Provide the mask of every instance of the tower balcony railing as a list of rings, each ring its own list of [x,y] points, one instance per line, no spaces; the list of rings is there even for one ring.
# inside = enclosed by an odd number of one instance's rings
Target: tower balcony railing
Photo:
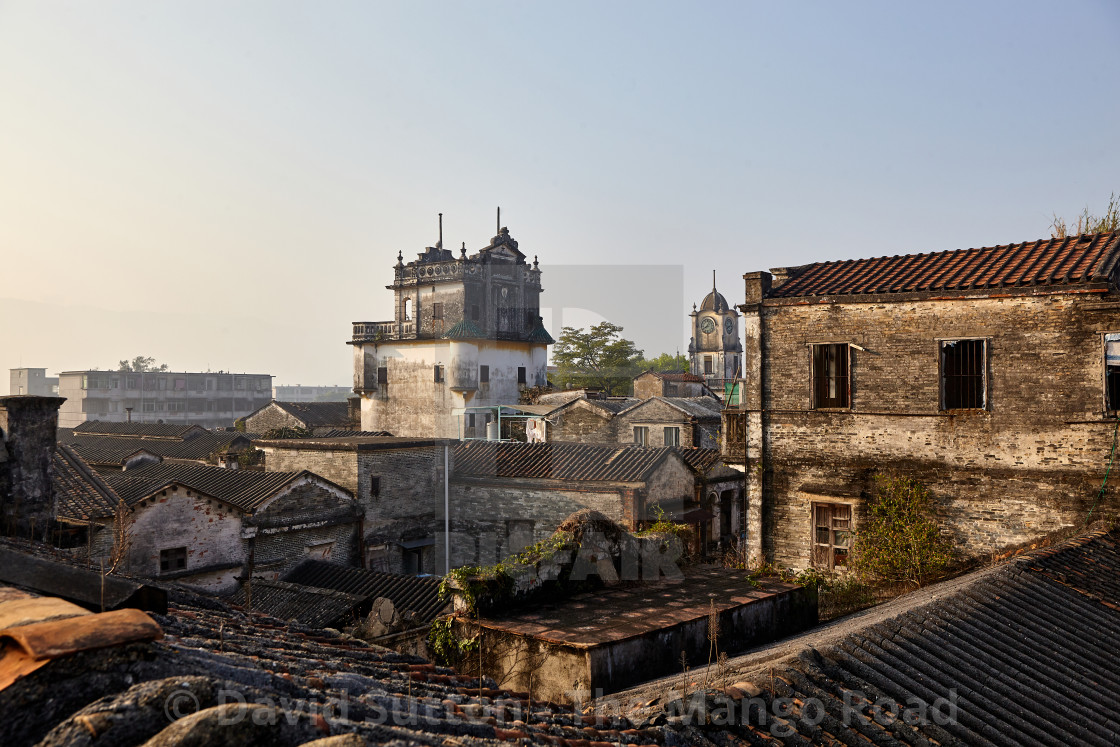
[[[353,322],[353,342],[369,342],[392,339],[398,339],[415,335],[415,321],[408,321],[399,323],[395,321],[386,321],[382,322]]]

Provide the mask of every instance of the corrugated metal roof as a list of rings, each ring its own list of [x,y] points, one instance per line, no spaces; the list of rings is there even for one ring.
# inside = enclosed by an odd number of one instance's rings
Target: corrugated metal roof
[[[430,622],[448,607],[449,603],[439,600],[438,591],[442,578],[407,576],[345,566],[319,560],[307,559],[286,573],[284,578],[286,582],[342,592],[367,600],[383,597],[391,600],[398,613],[402,614],[407,611],[415,612],[424,623]]]
[[[116,476],[106,477],[107,481],[128,504],[132,505],[172,484],[182,485],[251,513],[289,483],[302,476],[312,474],[307,472],[267,472],[227,469],[212,466],[171,463],[159,463],[125,471]]]
[[[393,433],[386,431],[368,431],[344,429],[335,428],[322,432],[316,437],[323,438],[353,438],[376,437],[393,437]]]
[[[621,447],[559,442],[537,443],[498,442],[477,440],[460,442],[453,446],[454,463],[453,476],[458,477],[501,477],[603,482],[642,482],[659,463],[675,450],[668,448],[653,448]]]
[[[853,260],[816,263],[790,269],[790,278],[769,292],[771,298],[831,295],[853,295],[916,292],[954,291],[1031,286],[1066,286],[1106,281],[1120,254],[1120,231],[982,248]]]

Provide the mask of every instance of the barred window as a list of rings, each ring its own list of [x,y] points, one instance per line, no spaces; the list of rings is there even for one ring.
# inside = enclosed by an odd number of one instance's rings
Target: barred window
[[[978,339],[942,341],[940,345],[941,380],[941,410],[959,409],[982,409],[986,407],[986,340]]]

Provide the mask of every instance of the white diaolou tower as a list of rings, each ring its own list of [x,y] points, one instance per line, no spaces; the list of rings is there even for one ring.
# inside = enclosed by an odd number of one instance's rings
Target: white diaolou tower
[[[740,375],[743,349],[740,339],[739,324],[739,314],[716,289],[715,274],[713,270],[713,289],[702,301],[698,311],[694,303],[692,314],[692,335],[688,349],[691,372],[704,378],[714,391],[721,391],[723,380],[736,378]]]
[[[441,213],[439,241],[406,264],[400,253],[394,271],[394,320],[377,322],[355,322],[351,344],[354,350],[354,391],[361,396],[361,420],[363,431],[385,430],[399,436],[461,438],[486,436],[486,423],[495,419],[498,405],[517,405],[521,390],[546,384],[546,350],[553,340],[543,327],[540,314],[541,273],[536,258],[530,265],[507,229],[502,226],[488,244],[469,256],[464,243],[458,254],[443,248]]]

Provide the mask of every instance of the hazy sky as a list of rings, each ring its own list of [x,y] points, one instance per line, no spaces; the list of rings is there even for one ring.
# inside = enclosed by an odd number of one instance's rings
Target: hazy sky
[[[121,358],[150,354],[173,368],[271,372],[280,384],[345,384],[351,381],[350,321],[391,318],[391,269],[399,249],[409,258],[437,240],[437,213],[444,212],[445,245],[478,249],[495,233],[495,206],[525,253],[541,257],[545,306],[577,325],[606,313],[651,354],[686,346],[685,312],[709,290],[713,268],[729,301],[741,302],[743,272],[806,262],[1017,242],[1047,236],[1052,215],[1100,209],[1120,186],[1120,2],[639,2],[123,2],[0,2],[0,392],[11,366],[46,366],[49,372],[112,365]],[[588,294],[613,294],[601,308]]]

